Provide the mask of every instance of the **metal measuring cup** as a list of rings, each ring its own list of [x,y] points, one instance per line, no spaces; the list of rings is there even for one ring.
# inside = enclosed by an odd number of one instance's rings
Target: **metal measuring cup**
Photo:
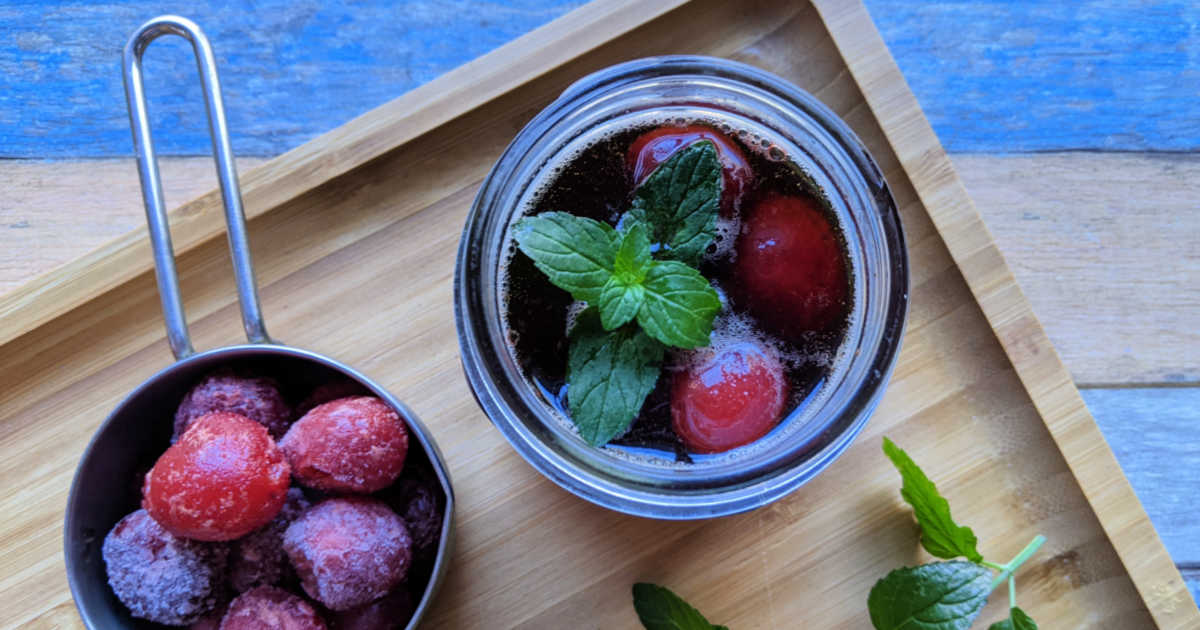
[[[258,373],[277,376],[299,388],[347,378],[358,383],[392,407],[405,420],[411,437],[407,466],[427,463],[445,497],[441,534],[431,575],[407,628],[415,628],[429,606],[450,561],[454,498],[445,464],[429,432],[410,409],[366,376],[331,358],[273,342],[268,335],[261,314],[220,88],[211,46],[199,27],[188,19],[163,15],[144,24],[133,34],[124,49],[123,66],[127,100],[156,269],[156,276],[171,350],[178,360],[143,383],[124,399],[102,424],[82,456],[71,488],[65,518],[64,541],[67,576],[75,603],[86,626],[93,630],[166,627],[133,618],[109,588],[101,548],[104,537],[117,521],[139,507],[138,479],[169,445],[175,409],[187,391],[205,375],[220,367],[246,368]],[[196,353],[192,347],[180,295],[166,213],[144,97],[141,58],[150,41],[167,34],[180,35],[191,43],[202,82],[221,191],[243,323],[249,343]]]

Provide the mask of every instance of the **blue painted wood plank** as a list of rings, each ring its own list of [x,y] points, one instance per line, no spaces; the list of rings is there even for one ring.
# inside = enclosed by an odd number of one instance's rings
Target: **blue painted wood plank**
[[[942,143],[951,152],[1011,152],[1073,150],[1193,151],[1200,148],[1200,3],[1190,0],[982,0],[960,1],[864,0],[870,12]]]
[[[1183,577],[1188,586],[1194,600],[1200,603],[1200,567],[1183,567],[1181,571]]]
[[[121,50],[128,36],[145,20],[163,13],[178,12],[198,22],[213,42],[225,95],[234,149],[240,155],[274,156],[299,144],[503,44],[581,4],[583,0],[331,1],[259,0],[235,3],[206,0],[185,3],[157,1],[135,3],[22,0],[0,3],[0,157],[64,158],[130,155],[132,151],[120,69]],[[211,152],[203,106],[189,47],[181,38],[157,40],[147,51],[145,66],[152,121],[162,155],[205,155]]]
[[[1084,389],[1081,393],[1171,556],[1180,565],[1193,568],[1193,577],[1200,579],[1200,520],[1197,516],[1197,498],[1200,494],[1200,387],[1176,388]]]
[[[79,0],[17,1],[0,4],[0,157],[64,158],[130,155],[131,151],[119,69],[120,48],[131,31],[144,20],[162,12],[179,11],[199,21],[214,42],[225,87],[235,150],[242,155],[274,156],[563,14],[583,0],[329,1],[258,0],[233,3],[203,0],[182,5],[159,0],[133,4]],[[1189,0],[1083,0],[1075,3],[1034,0],[931,1],[865,0],[880,29],[947,150],[961,152],[1004,152],[1079,149],[1178,151],[1200,149],[1200,2]],[[153,121],[166,155],[202,155],[209,151],[200,96],[184,43],[165,39],[152,47],[146,65]]]

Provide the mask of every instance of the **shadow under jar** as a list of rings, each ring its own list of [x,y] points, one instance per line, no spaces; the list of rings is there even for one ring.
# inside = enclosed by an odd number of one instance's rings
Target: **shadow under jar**
[[[777,500],[810,480],[847,449],[876,406],[897,358],[907,310],[908,272],[906,251],[895,203],[877,166],[848,126],[811,95],[777,77],[747,65],[717,58],[672,56],[633,61],[604,69],[574,84],[523,128],[485,179],[467,221],[458,254],[455,282],[456,319],[464,369],[479,405],[518,452],[540,472],[573,493],[599,505],[630,514],[663,519],[699,519],[747,511]],[[840,233],[850,289],[843,329],[829,346],[819,374],[790,402],[780,423],[757,441],[722,453],[691,456],[619,440],[598,448],[585,443],[565,413],[562,394],[530,371],[528,359],[516,345],[510,314],[522,306],[510,303],[511,265],[516,253],[512,224],[538,209],[566,166],[606,142],[627,143],[639,130],[695,124],[717,128],[756,156],[792,170],[805,192],[816,198]]]

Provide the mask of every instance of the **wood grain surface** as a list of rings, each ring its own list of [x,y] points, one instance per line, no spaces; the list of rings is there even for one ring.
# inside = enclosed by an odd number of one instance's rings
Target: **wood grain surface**
[[[1174,568],[1155,537],[1143,535],[1151,526],[1130,486],[1114,483],[1109,471],[1119,468],[1058,355],[1033,312],[932,129],[909,90],[864,7],[846,3],[816,1],[840,51],[897,156],[1027,391],[1123,562],[1159,626],[1200,627],[1200,615],[1195,614],[1183,579],[1165,578]]]
[[[911,3],[870,0],[866,3],[941,140],[950,149],[993,153],[952,155],[955,166],[1077,383],[1087,403],[1195,595],[1200,595],[1200,521],[1187,512],[1200,466],[1198,417],[1200,388],[1154,387],[1195,383],[1200,294],[1184,280],[1200,273],[1191,241],[1199,233],[1194,155],[1170,152],[1193,148],[1200,133],[1182,112],[1194,109],[1196,94],[1176,78],[1196,71],[1195,8],[1173,0],[1138,3],[1136,21],[1120,3]],[[466,3],[436,7],[395,7],[391,20],[377,20],[378,7],[302,3],[277,8],[291,17],[271,21],[271,39],[255,33],[250,18],[203,2],[188,7],[204,25],[209,11],[241,49],[217,50],[234,123],[236,149],[271,156],[389,98],[562,11],[572,4]],[[129,142],[114,52],[133,25],[167,7],[91,5],[86,9],[63,2],[40,21],[19,4],[0,8],[0,32],[15,35],[0,45],[0,67],[23,67],[0,78],[0,153],[41,157],[127,154]],[[0,294],[141,224],[141,204],[132,159],[77,162],[0,161]],[[164,39],[149,56],[152,71],[186,79],[152,85],[152,97],[167,152],[206,153],[202,114],[184,48]],[[208,158],[181,158],[163,163],[168,200],[186,200],[213,187]],[[386,51],[331,45],[349,32],[364,40],[385,32],[398,59]],[[306,72],[305,87],[327,80],[334,89],[294,98],[291,72]],[[1150,149],[1158,153],[1060,152],[1071,148]],[[374,81],[337,87],[360,71]],[[1040,18],[1033,21],[1000,19],[1015,11]],[[103,80],[80,80],[99,66]],[[260,165],[262,158],[241,158],[241,167]],[[1025,148],[1057,152],[1004,155]],[[9,124],[30,112],[38,116],[17,126]],[[238,105],[247,101],[255,106],[247,117]],[[299,46],[309,46],[304,60],[294,58]],[[1069,80],[1044,82],[1052,74]]]
[[[487,104],[257,214],[250,227],[267,316],[278,337],[346,360],[408,401],[432,428],[450,463],[461,503],[456,562],[430,619],[432,627],[521,626],[533,627],[630,626],[629,583],[640,578],[669,584],[732,627],[771,627],[814,616],[830,627],[862,627],[865,590],[888,569],[921,558],[909,514],[896,495],[897,479],[877,448],[883,432],[905,445],[948,490],[957,510],[970,515],[990,557],[1010,557],[1037,531],[1053,540],[1022,581],[1022,602],[1047,627],[1146,627],[1153,622],[1018,377],[977,303],[907,179],[923,173],[920,163],[902,171],[855,83],[814,10],[800,3],[738,4],[699,0],[547,73],[534,73],[521,90],[489,99]],[[624,517],[581,502],[541,478],[509,449],[472,402],[458,364],[448,292],[454,249],[474,189],[511,134],[540,106],[580,74],[615,61],[666,50],[726,55],[765,67],[811,90],[857,129],[892,183],[905,220],[914,266],[910,326],[896,374],[879,411],[856,446],[815,482],[771,507],[741,516],[700,523],[665,523]],[[0,593],[16,622],[38,627],[78,625],[63,583],[59,522],[67,480],[85,440],[116,399],[167,361],[152,276],[142,272],[113,283],[47,324],[25,331],[4,346],[0,368],[8,386],[0,395],[0,446],[12,456],[0,463],[0,478],[17,491],[2,500],[13,517],[0,524]],[[205,238],[179,258],[198,348],[235,341],[238,326],[222,239]],[[1148,585],[1158,595],[1148,600],[1162,627],[1197,627],[1173,567]],[[868,94],[887,94],[897,86],[870,81],[870,65],[891,60],[870,37],[849,56]],[[1002,277],[976,288],[977,294],[1011,296]],[[501,72],[511,59],[488,56],[474,70]],[[1119,475],[1092,501],[1123,497]],[[1136,500],[1114,535],[1139,526]],[[1074,390],[1059,364],[1055,391]],[[598,37],[623,30],[617,19],[592,33]],[[1021,339],[1008,321],[1000,339]],[[1003,604],[998,601],[985,614],[997,620]],[[405,291],[395,291],[396,278],[406,278]],[[973,214],[970,205],[946,211]],[[354,142],[338,135],[331,144]]]
[[[954,165],[1076,382],[1083,387],[1137,384],[1200,384],[1200,295],[1194,279],[1200,276],[1200,249],[1194,246],[1200,230],[1200,161],[1188,155],[1065,153],[988,156],[968,154],[953,156]],[[140,230],[144,221],[135,163],[130,158],[79,162],[0,161],[0,180],[10,184],[0,189],[0,250],[13,253],[0,258],[0,295],[131,230]],[[216,186],[210,158],[167,158],[162,167],[168,199],[188,200]],[[242,169],[263,164],[262,158],[240,158]],[[95,181],[105,181],[104,194],[96,194]],[[1130,195],[1134,186],[1155,194]],[[1097,180],[1096,173],[1110,173],[1109,177]]]

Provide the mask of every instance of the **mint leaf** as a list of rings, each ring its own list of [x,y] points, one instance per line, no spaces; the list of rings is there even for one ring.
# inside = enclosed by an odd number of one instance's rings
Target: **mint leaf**
[[[674,261],[653,261],[648,267],[643,283],[645,290],[644,302],[637,315],[637,321],[650,336],[666,344],[682,348],[709,346],[713,320],[721,307],[718,295],[705,278],[696,270],[680,262]]]
[[[931,563],[917,567],[894,570],[874,585],[869,594],[868,606],[871,622],[877,630],[967,630],[986,604],[990,592],[991,572],[978,564],[961,561]]]
[[[643,626],[648,630],[728,630],[727,627],[712,624],[692,606],[667,588],[649,583],[635,583],[632,588],[634,607]]]
[[[515,239],[519,247],[555,285],[569,292],[576,299],[595,304],[600,298],[603,288],[611,277],[619,236],[612,227],[602,222],[561,212],[549,212],[519,220],[513,227]]]
[[[602,289],[597,305],[600,310],[602,325],[607,330],[612,330],[632,320],[638,313],[644,303],[645,289],[642,284],[651,261],[650,243],[646,228],[643,223],[634,222],[626,227],[625,231],[620,235],[620,243],[615,256],[612,274]]]
[[[603,445],[626,430],[636,416],[658,378],[664,347],[639,328],[625,327],[612,331],[604,331],[596,309],[590,308],[581,313],[571,333],[568,352],[567,393],[571,417],[584,440],[594,446]]]
[[[655,229],[651,239],[665,246],[663,256],[694,266],[698,265],[706,249],[715,236],[717,216],[723,181],[720,163],[715,145],[710,141],[700,141],[680,150],[656,168],[636,190],[631,211],[634,216],[642,216]]]
[[[903,482],[901,494],[905,501],[911,505],[922,531],[921,542],[925,549],[934,556],[947,559],[963,556],[974,563],[984,560],[977,550],[977,539],[970,527],[960,526],[953,521],[947,500],[940,495],[935,485],[906,453],[885,437],[882,449],[900,472]]]
[[[992,624],[988,630],[1038,630],[1038,626],[1031,617],[1018,607],[1011,607],[1009,618]]]

